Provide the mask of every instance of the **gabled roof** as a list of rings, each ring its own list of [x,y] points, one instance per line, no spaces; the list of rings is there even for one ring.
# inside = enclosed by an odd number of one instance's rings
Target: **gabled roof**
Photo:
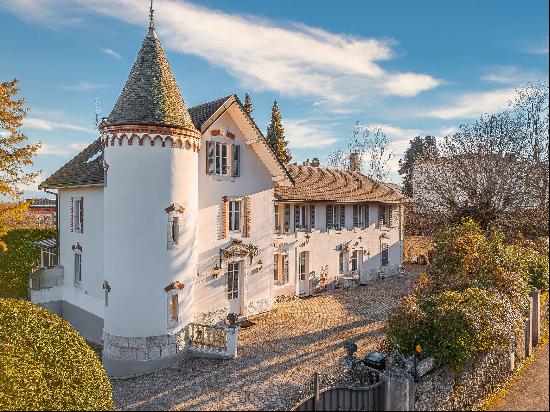
[[[104,180],[103,171],[103,156],[100,139],[98,139],[40,184],[38,188],[53,188],[103,184]],[[200,130],[207,121],[229,100],[233,98],[240,104],[242,109],[242,104],[236,95],[231,95],[192,107],[188,109],[190,115],[195,128]],[[263,139],[263,135],[252,119],[248,116],[250,122]],[[93,159],[92,161],[88,162],[89,159]],[[286,169],[281,165],[284,171]]]
[[[38,186],[40,189],[47,188],[52,188],[78,186],[103,184],[104,180],[103,171],[103,159],[101,139],[99,138],[81,152]]]
[[[376,182],[372,179],[358,172],[345,171],[322,167],[288,165],[288,171],[293,178],[295,183],[294,187],[275,187],[275,199],[282,201],[320,201],[343,202],[355,202],[366,201],[396,203],[404,202],[409,199],[390,187]]]
[[[187,129],[197,132],[187,108],[155,30],[151,27],[142,44],[141,48],[122,91],[106,122],[102,126],[145,124],[154,125],[170,126]]]

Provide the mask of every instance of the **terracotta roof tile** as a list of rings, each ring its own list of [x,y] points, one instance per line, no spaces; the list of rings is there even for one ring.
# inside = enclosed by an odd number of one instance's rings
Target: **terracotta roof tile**
[[[404,202],[407,198],[388,186],[380,184],[360,173],[321,167],[290,165],[287,168],[295,183],[293,187],[280,186],[275,188],[275,196],[276,200],[305,201],[325,201],[346,202],[369,201],[392,202]]]

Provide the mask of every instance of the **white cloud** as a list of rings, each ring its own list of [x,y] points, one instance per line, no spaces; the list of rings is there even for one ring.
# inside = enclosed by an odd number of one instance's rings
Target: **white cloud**
[[[81,81],[74,85],[62,86],[61,88],[65,90],[72,91],[81,91],[94,90],[103,88],[108,87],[108,85],[103,83],[94,83],[83,81]]]
[[[502,84],[507,84],[520,85],[527,82],[533,82],[539,80],[548,79],[548,74],[541,73],[537,71],[524,71],[515,66],[501,66],[495,68],[490,72],[482,76],[481,79]]]
[[[63,123],[51,121],[45,119],[37,118],[27,118],[23,120],[23,126],[29,128],[50,131],[58,129],[62,129],[71,130],[88,133],[94,133],[93,129],[72,124],[68,123]]]
[[[104,48],[100,50],[102,51],[101,52],[107,55],[119,60],[123,60],[122,56],[120,54],[113,50],[109,48]]]
[[[338,140],[328,129],[321,124],[316,124],[313,120],[285,119],[284,121],[285,133],[286,137],[289,142],[289,146],[293,148],[319,148],[336,143]]]
[[[479,117],[482,114],[495,112],[506,107],[508,102],[512,100],[515,94],[515,89],[511,88],[505,88],[482,92],[474,92],[461,95],[456,98],[453,104],[446,106],[418,113],[418,116],[428,116],[442,119],[465,118]]]
[[[42,143],[40,148],[38,152],[39,155],[49,155],[65,157],[71,157],[75,155],[81,151],[88,146],[88,143],[72,143],[68,145],[58,145],[52,144]]]
[[[548,55],[549,53],[549,38],[547,37],[545,42],[541,43],[541,44],[525,48],[522,51],[527,54],[542,55]]]
[[[161,38],[169,48],[178,52],[199,56],[213,65],[221,67],[241,81],[242,86],[256,90],[271,90],[287,95],[329,99],[340,103],[361,100],[374,94],[412,96],[435,87],[442,82],[426,74],[406,72],[388,72],[380,66],[380,62],[393,58],[395,54],[392,48],[394,41],[333,33],[317,28],[297,23],[279,23],[255,16],[229,13],[177,0],[165,0],[155,3],[157,28]],[[148,12],[148,2],[137,2],[133,0],[69,0],[70,5],[92,10],[145,28]],[[53,0],[14,0],[16,7],[29,13],[35,12],[30,5],[42,5]]]

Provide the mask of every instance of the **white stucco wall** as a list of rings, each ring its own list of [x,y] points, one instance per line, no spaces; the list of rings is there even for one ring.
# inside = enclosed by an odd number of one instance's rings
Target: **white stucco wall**
[[[104,317],[103,292],[102,288],[103,280],[103,265],[104,261],[103,250],[103,188],[94,186],[88,187],[78,187],[59,190],[60,258],[60,263],[64,268],[64,277],[62,299],[102,318]],[[71,197],[77,198],[84,197],[84,229],[82,233],[71,231]],[[75,251],[71,248],[78,243],[82,247],[81,258],[82,281],[79,288],[74,287],[74,257]],[[55,300],[60,298],[52,296],[50,300]]]
[[[113,335],[132,337],[153,336],[175,332],[191,322],[194,316],[193,301],[193,282],[197,267],[197,166],[198,154],[192,150],[162,146],[158,138],[152,147],[147,139],[141,147],[135,138],[133,143],[105,147],[105,159],[109,167],[105,198],[104,242],[105,264],[104,278],[112,286],[105,318],[105,331]],[[169,250],[167,246],[169,217],[165,209],[175,202],[186,208],[180,218],[180,240],[178,249]],[[186,285],[180,294],[179,323],[173,327],[168,325],[168,293],[163,289],[176,280]]]
[[[245,244],[251,244],[257,246],[260,252],[251,265],[248,258],[244,259],[245,278],[244,283],[244,301],[241,313],[252,313],[265,309],[265,305],[271,305],[271,290],[273,265],[272,222],[271,212],[274,186],[271,176],[261,160],[251,147],[246,145],[245,137],[227,111],[206,132],[203,137],[202,146],[199,156],[198,174],[199,194],[199,274],[196,281],[195,296],[195,309],[197,313],[228,310],[227,284],[226,261],[222,266],[222,270],[215,280],[212,275],[212,268],[218,263],[219,248],[228,246],[233,238],[240,240]],[[206,144],[207,140],[236,144],[241,146],[240,177],[219,179],[221,178],[206,173]],[[220,237],[221,211],[224,196],[232,197],[251,196],[251,237],[244,237],[240,234],[228,233],[226,238]],[[234,140],[224,136],[211,136],[210,130],[218,130],[224,128],[235,135]],[[263,265],[256,264],[260,259]],[[256,304],[262,307],[256,308]]]
[[[309,252],[310,259],[309,268],[310,276],[320,277],[320,271],[323,266],[328,266],[328,281],[333,280],[340,275],[339,270],[339,245],[348,244],[348,268],[351,268],[350,258],[353,250],[363,250],[363,260],[360,265],[361,271],[361,280],[366,281],[380,271],[391,273],[402,263],[402,232],[400,228],[401,222],[395,224],[395,227],[378,228],[378,203],[369,203],[369,226],[365,228],[353,228],[353,208],[351,204],[346,205],[345,218],[346,228],[339,230],[326,230],[326,205],[335,203],[316,203],[316,229],[309,233],[311,238],[306,243],[305,232],[300,231],[287,234],[274,234],[275,253],[288,253],[289,265],[289,282],[283,285],[275,285],[273,295],[276,296],[300,293],[298,275],[298,258],[300,252]],[[389,266],[382,266],[381,257],[381,243],[387,243],[389,247]],[[294,226],[294,204],[291,204],[291,231]],[[379,238],[383,233],[387,238]]]

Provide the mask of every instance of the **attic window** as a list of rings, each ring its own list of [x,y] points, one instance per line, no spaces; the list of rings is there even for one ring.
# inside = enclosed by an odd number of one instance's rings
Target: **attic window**
[[[94,154],[89,158],[88,159],[86,162],[86,163],[90,163],[97,159],[101,154],[101,151],[98,151],[98,152]]]

